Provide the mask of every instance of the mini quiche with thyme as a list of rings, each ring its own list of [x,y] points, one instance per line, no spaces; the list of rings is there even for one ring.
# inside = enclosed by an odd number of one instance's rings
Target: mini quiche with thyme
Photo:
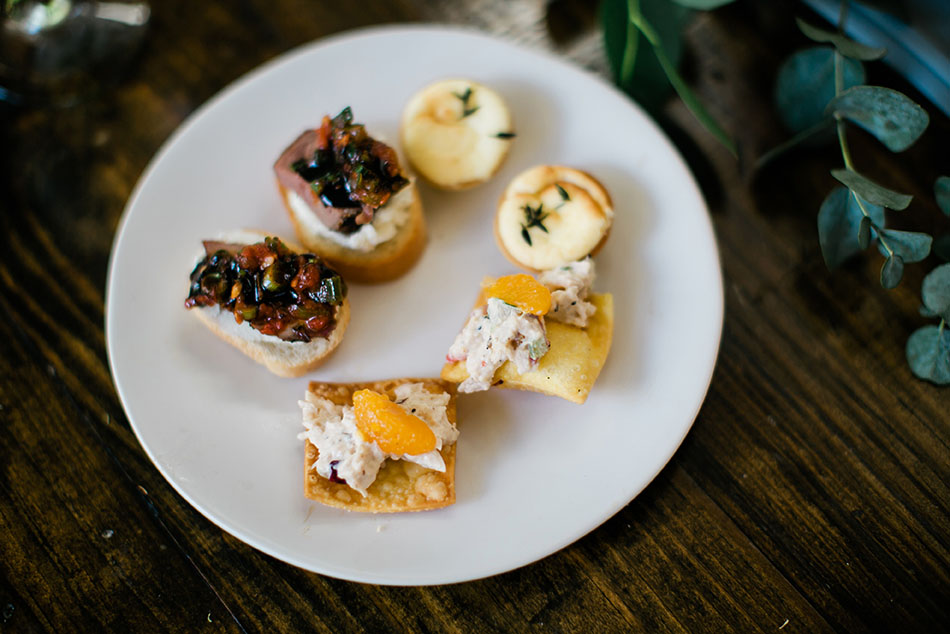
[[[503,254],[513,263],[528,270],[539,272],[579,260],[597,253],[606,241],[614,219],[614,212],[610,196],[602,185],[591,175],[573,168],[563,166],[541,165],[529,169],[516,176],[506,189],[500,201],[496,215],[494,228],[496,240]]]
[[[499,94],[487,87],[467,79],[450,79],[431,84],[414,95],[404,108],[401,125],[402,146],[411,165],[422,177],[437,187],[449,190],[465,189],[487,181],[498,169],[507,155],[511,141],[515,137],[511,115],[506,104]]]

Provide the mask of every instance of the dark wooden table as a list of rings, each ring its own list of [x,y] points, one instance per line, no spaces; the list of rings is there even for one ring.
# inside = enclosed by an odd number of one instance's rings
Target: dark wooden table
[[[827,171],[841,162],[835,147],[796,151],[762,174],[752,175],[748,160],[784,138],[771,106],[770,89],[779,61],[806,42],[793,25],[796,4],[744,2],[698,18],[688,29],[687,80],[739,141],[744,159],[738,163],[698,126],[678,100],[665,106],[666,125],[702,183],[718,234],[726,287],[726,315],[720,357],[708,397],[686,441],[661,474],[638,498],[589,536],[536,564],[482,581],[439,587],[399,588],[361,585],[305,572],[259,553],[216,527],[180,498],[153,467],[131,431],[111,381],[104,344],[103,303],[108,252],[126,199],[152,154],[189,113],[238,76],[298,44],[353,27],[396,21],[436,21],[471,25],[532,47],[552,50],[606,77],[606,65],[591,8],[580,2],[407,0],[352,3],[248,0],[221,2],[153,1],[152,25],[143,51],[124,82],[96,98],[66,109],[3,111],[0,134],[0,421],[0,631],[527,631],[947,631],[950,627],[950,391],[913,379],[904,359],[904,342],[924,320],[918,314],[920,281],[935,261],[909,267],[900,289],[886,292],[877,284],[879,258],[866,255],[832,274],[826,271],[817,244],[815,213],[833,182]],[[865,172],[917,197],[906,224],[933,231],[950,229],[936,210],[931,188],[937,175],[950,173],[950,122],[929,104],[931,128],[911,151],[894,156],[860,133],[853,134],[854,152]],[[925,103],[901,78],[877,63],[869,79],[906,91]]]

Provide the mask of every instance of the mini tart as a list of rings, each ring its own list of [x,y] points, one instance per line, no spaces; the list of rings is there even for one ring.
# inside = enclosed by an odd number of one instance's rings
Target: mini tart
[[[414,463],[402,460],[387,460],[380,469],[376,479],[369,487],[366,498],[345,484],[336,483],[319,475],[313,467],[319,457],[319,449],[306,440],[304,466],[304,493],[306,497],[322,504],[355,512],[386,513],[430,510],[451,505],[455,502],[455,469],[456,443],[445,446],[440,450],[446,469],[444,473],[427,469]],[[405,383],[423,383],[428,391],[448,393],[450,397],[446,414],[450,422],[457,425],[455,386],[451,383],[435,379],[420,379],[404,378],[378,382],[344,384],[311,382],[307,391],[339,405],[352,405],[354,393],[362,389],[369,389],[394,398],[396,388]]]
[[[401,126],[402,147],[412,167],[424,178],[435,186],[446,190],[462,190],[486,181],[497,171],[507,155],[514,134],[511,115],[503,99],[491,89],[467,79],[451,79],[437,82],[424,88],[413,96],[404,108]]]
[[[610,196],[601,184],[587,173],[570,167],[542,165],[526,170],[513,179],[503,194],[495,217],[494,230],[496,240],[503,254],[515,265],[536,272],[564,265],[597,253],[606,240],[613,222],[614,212]]]

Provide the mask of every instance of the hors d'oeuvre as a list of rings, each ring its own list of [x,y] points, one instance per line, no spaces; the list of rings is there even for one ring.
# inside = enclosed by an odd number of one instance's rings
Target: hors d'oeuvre
[[[614,212],[610,196],[601,184],[589,174],[569,167],[542,165],[528,169],[514,178],[503,194],[496,213],[494,229],[497,243],[505,256],[516,265],[537,272],[563,265],[597,253],[606,240],[613,222]]]
[[[511,115],[503,99],[493,90],[475,82],[463,79],[453,79],[436,82],[424,88],[413,96],[404,108],[401,127],[402,146],[411,165],[425,179],[439,188],[450,190],[466,189],[486,181],[497,171],[507,155],[514,134]]]
[[[459,384],[458,391],[463,393],[481,391],[493,386],[540,392],[578,403],[585,402],[605,362],[611,345],[613,324],[613,301],[611,295],[590,293],[594,275],[593,260],[587,258],[581,261],[568,263],[545,272],[537,279],[525,273],[485,280],[474,310],[450,348],[441,374],[442,378]]]
[[[238,231],[217,240],[204,242],[204,253],[191,273],[189,293],[184,305],[217,335],[279,376],[299,376],[317,367],[341,342],[349,320],[350,310],[345,283],[340,275],[316,255],[303,253],[299,247],[289,247],[281,240],[259,232]]]
[[[305,430],[298,437],[305,441],[304,496],[323,504],[353,511],[380,513],[428,510],[447,506],[455,502],[455,464],[457,429],[454,385],[437,379],[410,379],[406,378],[370,383],[332,384],[312,382],[301,405]]]
[[[348,106],[336,117],[325,116],[319,128],[302,133],[281,155],[274,165],[279,191],[299,239],[307,249],[325,258],[350,281],[369,283],[388,281],[406,273],[419,258],[425,245],[426,231],[420,198],[414,184],[400,166],[398,156],[393,148],[369,136],[362,124],[354,123],[352,112]]]

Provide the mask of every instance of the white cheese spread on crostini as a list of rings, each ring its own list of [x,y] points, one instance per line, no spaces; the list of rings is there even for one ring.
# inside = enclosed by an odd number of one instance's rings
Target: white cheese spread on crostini
[[[410,183],[395,193],[385,205],[377,209],[371,222],[363,225],[355,232],[347,234],[328,228],[313,212],[304,200],[293,191],[288,190],[286,194],[288,206],[299,224],[307,231],[327,239],[341,246],[360,252],[370,252],[379,245],[393,239],[409,220],[411,206],[414,199],[414,183]]]

